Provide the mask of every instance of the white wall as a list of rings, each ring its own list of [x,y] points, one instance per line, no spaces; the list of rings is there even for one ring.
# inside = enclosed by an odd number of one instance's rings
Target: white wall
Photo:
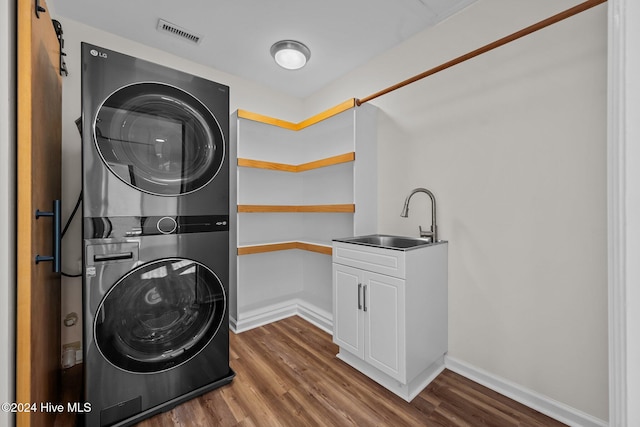
[[[302,120],[300,100],[280,94],[244,79],[215,70],[143,45],[56,15],[55,10],[55,1],[49,1],[53,17],[60,21],[64,31],[66,62],[69,73],[68,77],[63,78],[63,144],[62,148],[63,154],[62,172],[63,216],[65,220],[72,211],[81,188],[81,151],[80,136],[74,122],[81,115],[81,42],[86,42],[161,64],[222,83],[230,86],[230,111],[240,108],[278,117],[286,117],[292,120]],[[81,256],[81,223],[79,215],[74,221],[63,241],[63,270],[67,273],[78,273]],[[81,278],[63,278],[62,297],[62,316],[74,311],[82,318]],[[80,321],[77,325],[69,328],[62,326],[62,344],[81,341],[82,327]]]
[[[404,198],[413,187],[425,186],[437,196],[440,237],[449,241],[449,356],[604,421],[608,419],[606,159],[606,120],[607,6],[599,7],[371,102],[381,109],[379,148],[379,232],[416,235],[418,224],[429,225],[427,198],[413,198],[409,219],[398,217]],[[575,5],[579,1],[480,0],[471,7],[376,58],[306,100],[305,107],[308,115],[351,97],[363,97]]]
[[[0,237],[0,297],[0,403],[14,401],[14,381],[15,363],[14,359],[15,343],[14,337],[15,321],[15,213],[15,107],[15,2],[0,2],[0,9]],[[15,422],[12,414],[0,411],[0,426],[11,426]]]

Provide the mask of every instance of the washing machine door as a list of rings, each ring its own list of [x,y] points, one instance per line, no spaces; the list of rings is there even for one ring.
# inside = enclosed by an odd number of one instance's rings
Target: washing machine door
[[[172,258],[158,260],[139,266],[120,279],[106,295],[98,308],[94,323],[94,338],[99,351],[113,365],[128,372],[145,373],[154,373],[171,369],[184,363],[198,354],[208,344],[218,331],[224,319],[226,305],[224,288],[216,275],[204,265],[189,259]]]
[[[225,143],[222,131],[216,119],[208,108],[192,95],[180,89],[166,84],[145,82],[126,86],[112,93],[98,109],[93,126],[94,143],[100,156],[110,170],[125,183],[141,191],[162,196],[174,196],[194,192],[214,179],[221,167],[224,157]]]

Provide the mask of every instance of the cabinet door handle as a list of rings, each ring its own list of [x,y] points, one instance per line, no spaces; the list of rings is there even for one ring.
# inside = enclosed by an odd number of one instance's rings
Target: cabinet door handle
[[[367,311],[366,298],[366,292],[367,286],[366,284],[363,288],[363,309],[365,313]]]
[[[360,282],[358,285],[358,308],[359,310],[362,309],[361,297],[361,293],[362,285]]]

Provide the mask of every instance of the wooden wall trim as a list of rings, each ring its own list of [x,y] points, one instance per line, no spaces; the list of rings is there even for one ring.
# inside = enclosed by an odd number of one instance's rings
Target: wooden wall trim
[[[376,98],[387,94],[420,80],[444,70],[471,59],[540,30],[605,2],[608,0],[588,0],[582,3],[561,12],[493,42],[485,45],[473,51],[467,53],[433,68],[379,91],[364,98],[355,100],[356,105],[359,106]]]

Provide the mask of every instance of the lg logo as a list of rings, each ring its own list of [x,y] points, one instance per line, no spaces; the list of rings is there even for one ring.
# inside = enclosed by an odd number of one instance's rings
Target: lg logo
[[[106,58],[107,58],[107,54],[103,52],[100,52],[94,49],[91,49],[90,52],[91,55],[95,57]]]

